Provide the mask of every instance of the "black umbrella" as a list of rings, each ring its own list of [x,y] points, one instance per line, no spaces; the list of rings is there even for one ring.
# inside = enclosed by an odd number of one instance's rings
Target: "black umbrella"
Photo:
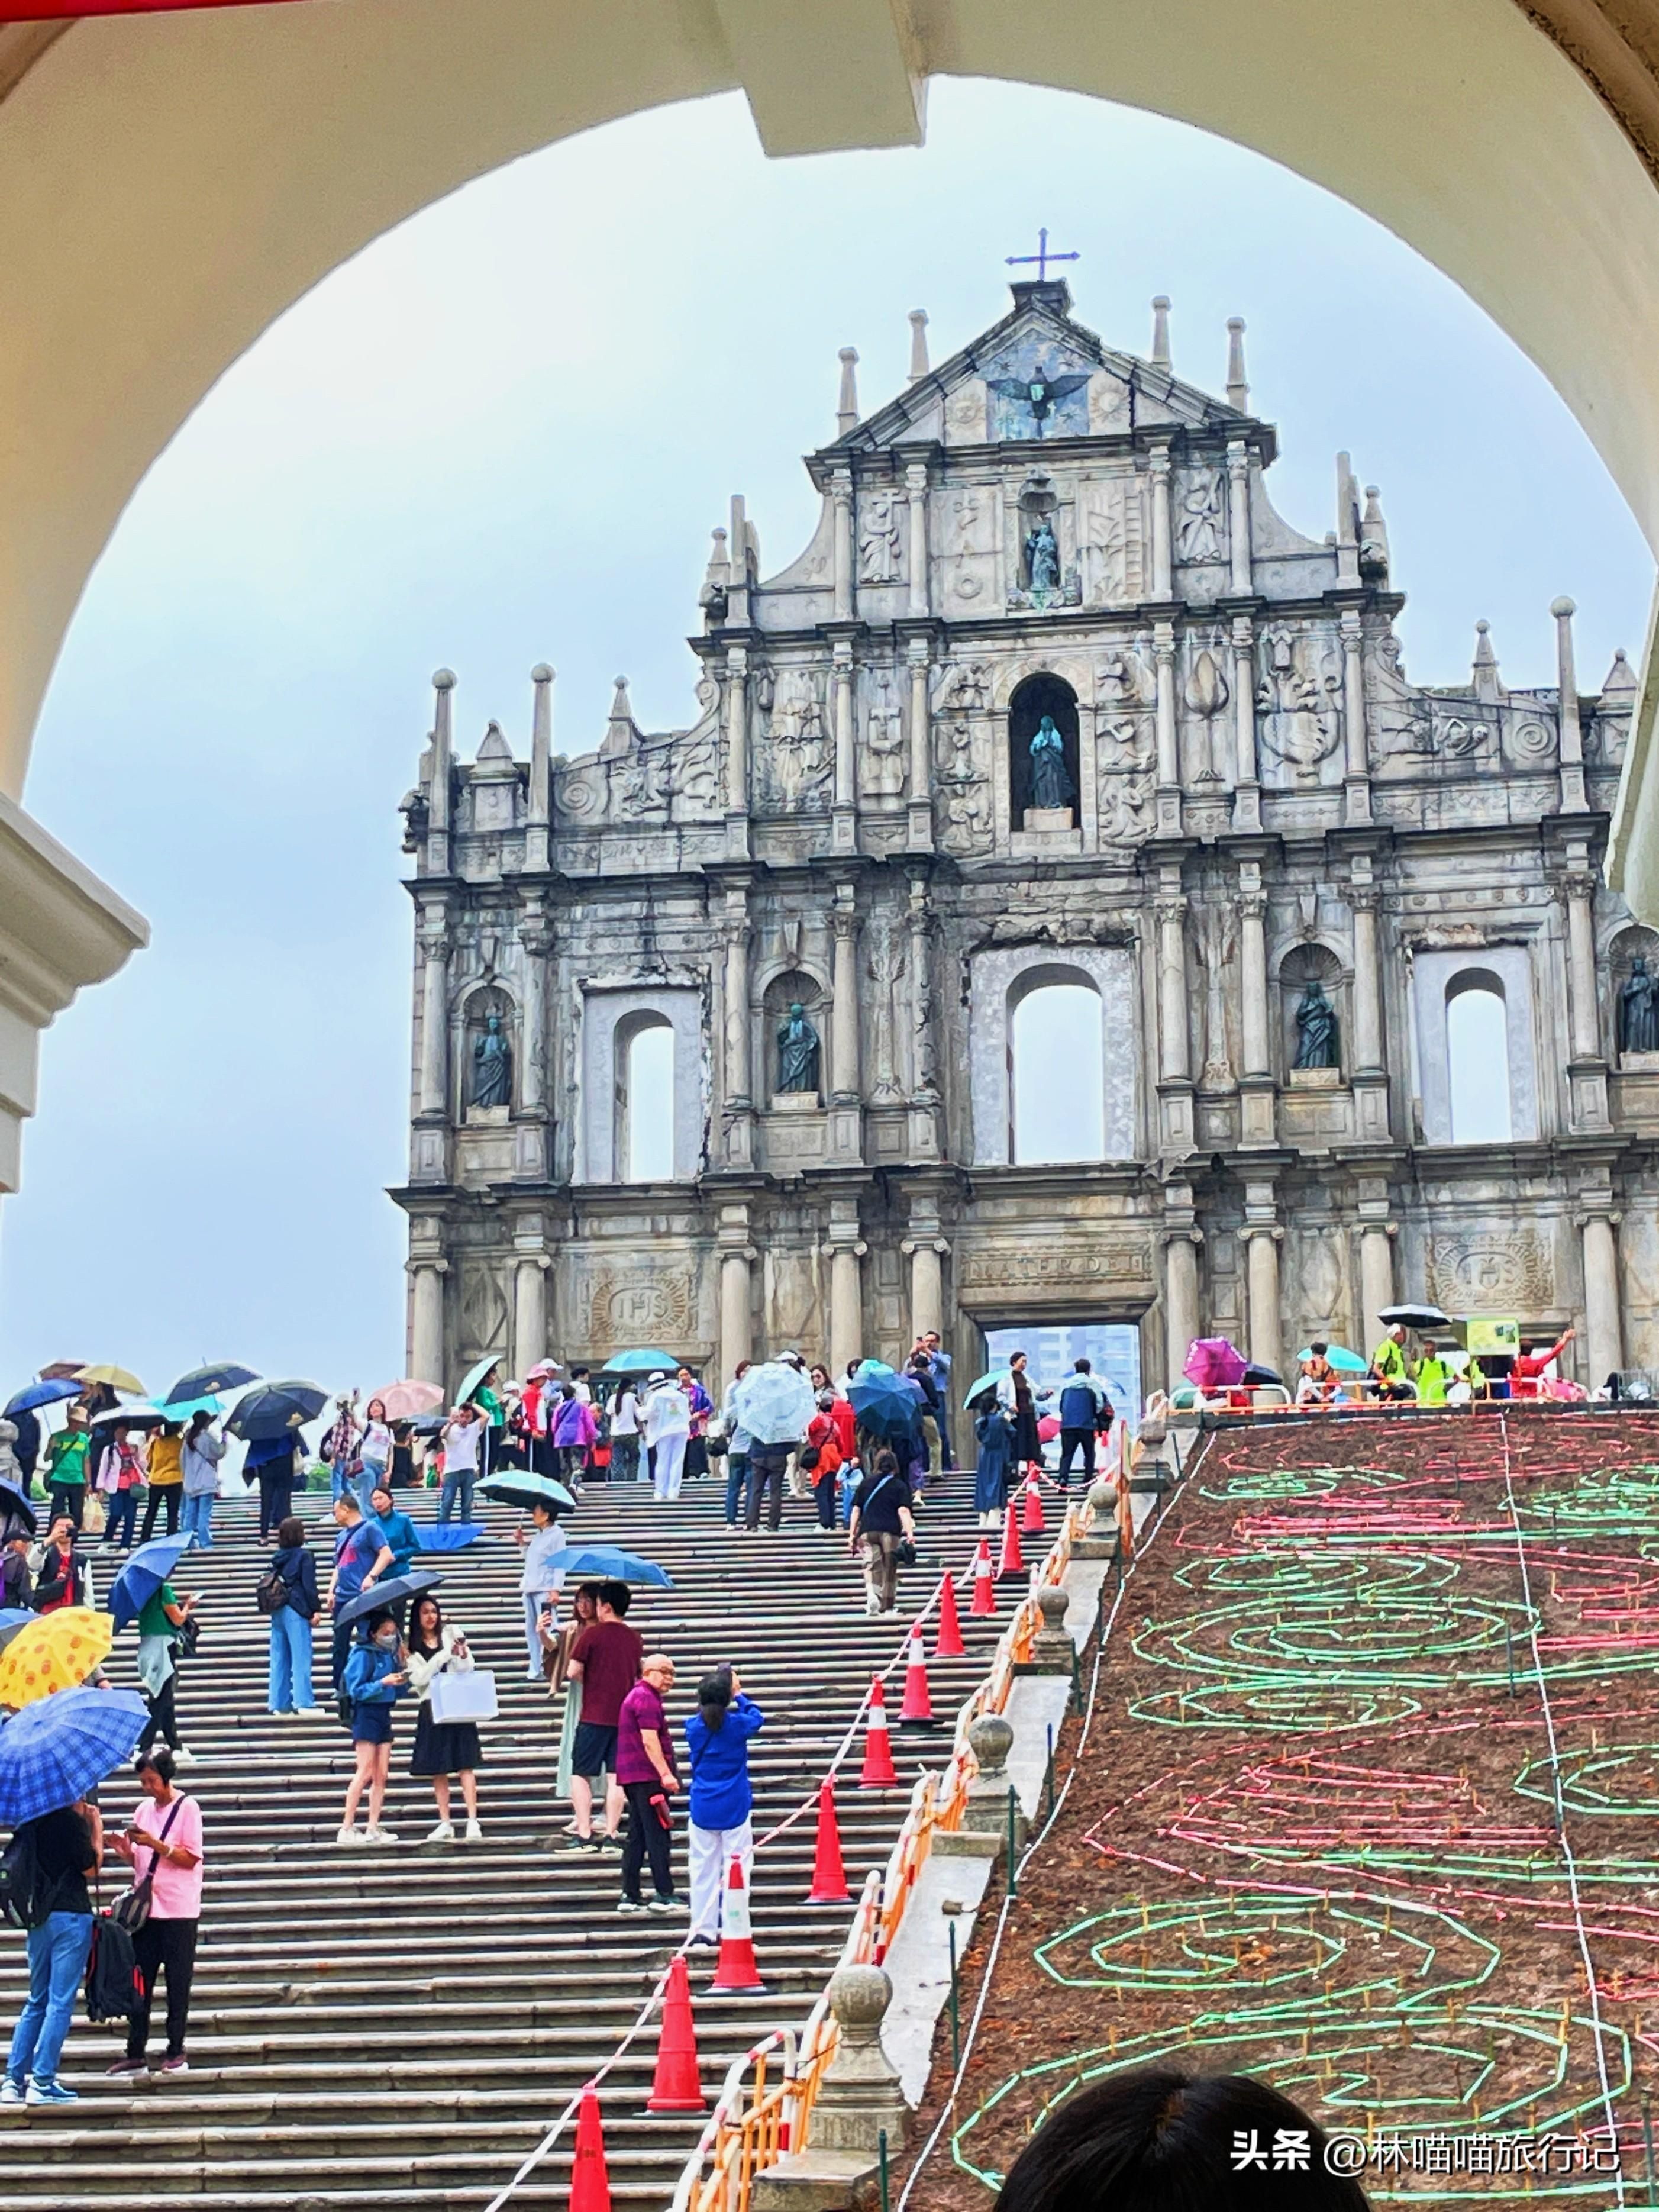
[[[23,1492],[9,1483],[0,1481],[0,1528],[9,1528],[11,1533],[17,1533],[16,1524],[21,1524],[22,1531],[32,1536],[37,1532],[37,1518],[34,1508]]]
[[[1269,1366],[1257,1363],[1252,1363],[1246,1365],[1242,1380],[1243,1385],[1252,1387],[1286,1387],[1281,1376]]]
[[[435,1570],[416,1570],[401,1576],[389,1577],[366,1588],[337,1609],[334,1617],[337,1624],[345,1624],[412,1597],[437,1586],[443,1578]]]
[[[298,1379],[269,1382],[246,1391],[224,1424],[227,1431],[248,1442],[273,1441],[320,1415],[328,1401],[328,1393],[313,1384]]]
[[[198,1367],[179,1377],[166,1395],[163,1403],[185,1402],[205,1396],[222,1395],[258,1380],[255,1370],[236,1363],[223,1362]]]
[[[1378,1317],[1386,1326],[1399,1324],[1413,1330],[1422,1330],[1450,1328],[1450,1317],[1437,1307],[1426,1304],[1401,1304],[1379,1310]]]

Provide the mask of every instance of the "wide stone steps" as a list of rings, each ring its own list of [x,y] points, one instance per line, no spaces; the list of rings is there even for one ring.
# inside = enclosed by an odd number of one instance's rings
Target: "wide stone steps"
[[[443,1606],[496,1677],[502,1711],[483,1731],[481,1844],[424,1845],[435,1814],[428,1786],[406,1776],[413,1716],[398,1712],[386,1818],[399,1844],[346,1853],[333,1842],[352,1752],[326,1696],[327,1639],[317,1639],[322,1718],[281,1721],[264,1712],[268,1626],[252,1604],[262,1559],[248,1507],[219,1506],[214,1552],[190,1556],[176,1581],[198,1592],[204,1646],[179,1688],[182,1733],[202,1762],[179,1778],[204,1807],[209,1866],[185,2076],[106,2081],[118,2039],[77,2020],[63,2069],[82,2100],[60,2111],[0,2108],[0,2204],[64,2212],[214,2212],[280,2204],[283,2212],[418,2206],[437,2212],[481,2212],[629,2029],[684,1929],[683,1918],[618,1916],[619,1855],[562,1850],[568,1808],[554,1797],[560,1706],[526,1681],[513,1516],[491,1508],[483,1543],[441,1560]],[[706,1482],[661,1509],[639,1489],[586,1491],[573,1534],[659,1559],[677,1586],[636,1595],[633,1624],[677,1659],[676,1734],[702,1672],[729,1658],[769,1716],[751,1756],[757,1836],[805,1808],[759,1855],[752,1904],[756,1947],[769,1990],[753,1997],[710,1996],[713,1954],[691,1954],[703,2087],[712,2097],[731,2061],[774,2027],[799,2026],[846,1938],[851,1907],[809,1905],[817,1787],[869,1682],[900,1655],[908,1616],[872,1621],[843,1543],[817,1534],[808,1501],[787,1501],[782,1534],[731,1536],[720,1525],[720,1486]],[[956,1711],[980,1679],[1020,1589],[1003,1587],[996,1620],[970,1620],[960,1589],[968,1658],[929,1665],[936,1734],[901,1732],[902,1662],[886,1681],[898,1787],[860,1791],[860,1741],[838,1778],[838,1812],[849,1888],[886,1860],[918,1773],[944,1759]],[[654,2021],[616,2063],[601,2087],[612,2194],[618,2207],[664,2208],[702,2123],[645,2113],[658,2040]],[[975,1542],[965,1485],[959,1477],[923,1508],[921,1565],[906,1576],[905,1602],[917,1610],[934,1591],[942,1564],[963,1572]],[[511,2200],[515,2209],[565,2205],[573,2137],[569,2130]],[[7,2034],[27,1985],[21,1937],[0,1929],[0,2032]],[[320,1555],[332,1544],[324,1499],[304,1502]],[[125,1818],[134,1791],[118,1777],[104,1791],[106,1812]],[[110,1672],[131,1679],[131,1636],[118,1640]],[[409,1504],[416,1521],[434,1517],[434,1494]],[[105,1896],[126,1879],[112,1860]]]

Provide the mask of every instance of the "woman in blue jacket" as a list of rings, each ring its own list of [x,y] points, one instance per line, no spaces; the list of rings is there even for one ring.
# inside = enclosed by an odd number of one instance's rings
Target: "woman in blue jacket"
[[[753,1856],[752,1793],[748,1768],[749,1743],[763,1726],[763,1713],[742,1691],[735,1670],[723,1665],[698,1684],[696,1711],[686,1721],[684,1732],[689,1753],[689,1866],[691,1945],[711,1948],[718,1941],[720,1897],[733,1855],[741,1862],[746,1885],[750,1879]]]
[[[408,1683],[403,1650],[396,1621],[389,1610],[379,1609],[368,1615],[361,1638],[349,1655],[342,1681],[343,1693],[350,1699],[356,1767],[346,1793],[337,1843],[342,1845],[392,1844],[397,1836],[381,1826],[380,1819],[389,1768],[392,1706]],[[356,1827],[356,1814],[365,1787],[369,1792],[368,1823],[363,1832]]]
[[[1001,1526],[1012,1467],[1014,1426],[1006,1412],[993,1394],[986,1391],[973,1402],[975,1412],[975,1432],[978,1445],[975,1498],[979,1528],[993,1531]]]

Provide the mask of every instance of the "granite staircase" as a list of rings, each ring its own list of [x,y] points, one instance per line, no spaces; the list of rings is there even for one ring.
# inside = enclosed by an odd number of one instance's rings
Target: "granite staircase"
[[[205,1811],[209,1874],[185,2075],[109,2081],[117,2038],[76,2018],[62,2070],[82,2101],[61,2109],[0,2108],[1,2199],[11,2212],[151,2212],[419,2206],[465,2212],[485,2207],[630,2027],[685,1923],[617,1915],[617,1856],[562,1853],[568,1808],[556,1802],[556,1708],[526,1674],[511,1514],[490,1508],[487,1540],[444,1561],[443,1605],[498,1680],[501,1717],[485,1729],[480,1844],[423,1845],[435,1816],[428,1785],[406,1777],[412,1717],[398,1713],[386,1817],[398,1845],[347,1852],[332,1842],[352,1753],[337,1719],[276,1719],[265,1712],[267,1626],[252,1600],[261,1559],[250,1504],[219,1505],[213,1552],[190,1557],[176,1580],[199,1593],[204,1638],[179,1692],[182,1733],[202,1764],[181,1778]],[[811,1797],[872,1674],[896,1658],[888,1698],[896,1717],[905,1620],[870,1620],[843,1540],[817,1532],[809,1501],[787,1501],[782,1532],[732,1534],[720,1521],[721,1484],[705,1480],[663,1509],[640,1487],[587,1490],[575,1523],[581,1540],[620,1542],[662,1562],[676,1587],[637,1595],[632,1620],[678,1661],[677,1724],[707,1668],[730,1659],[769,1716],[753,1756],[758,1836]],[[691,1954],[703,2085],[712,2098],[730,2062],[770,2027],[799,2023],[845,1940],[851,1907],[808,1905],[815,1825],[811,1809],[760,1854],[753,1895],[756,1948],[772,1989],[766,1996],[710,1997],[711,1953]],[[1019,1591],[1003,1587],[996,1620],[967,1617],[968,1658],[931,1666],[937,1735],[892,1735],[902,1788],[860,1793],[857,1746],[837,1795],[849,1888],[887,1856],[921,1765],[941,1759],[957,1705],[980,1677]],[[603,2085],[612,2194],[618,2207],[665,2208],[702,2123],[644,2113],[657,2045],[653,2022]],[[924,1506],[921,1565],[908,1573],[901,1602],[923,1603],[945,1561],[960,1574],[974,1551],[970,1490],[956,1476]],[[513,2197],[514,2209],[565,2204],[571,2145],[568,2134]],[[0,2032],[9,2035],[26,1983],[21,1936],[0,1929]],[[332,1540],[325,1498],[306,1504],[320,1554]],[[103,1793],[111,1814],[125,1816],[132,1793],[118,1777]],[[118,1638],[112,1673],[131,1676],[131,1635]],[[416,1521],[434,1516],[435,1493],[410,1504]],[[326,1644],[319,1637],[318,1680],[326,1689]]]

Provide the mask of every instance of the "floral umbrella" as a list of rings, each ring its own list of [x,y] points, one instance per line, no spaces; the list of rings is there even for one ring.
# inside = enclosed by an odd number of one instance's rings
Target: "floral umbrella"
[[[107,1656],[113,1639],[113,1625],[109,1617],[83,1607],[60,1607],[19,1631],[0,1655],[0,1704],[20,1710],[56,1692],[81,1686]]]

